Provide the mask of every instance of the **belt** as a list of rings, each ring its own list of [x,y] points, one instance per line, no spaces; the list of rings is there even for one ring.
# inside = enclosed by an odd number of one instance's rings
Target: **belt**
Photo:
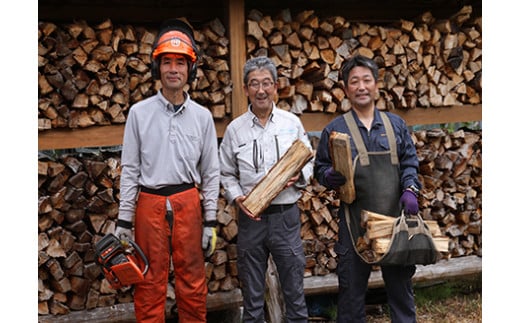
[[[170,185],[157,189],[152,189],[144,186],[140,186],[141,193],[142,192],[143,192],[156,195],[164,196],[168,196],[188,190],[195,187],[196,186],[192,183],[182,183],[184,184],[174,185]]]
[[[271,205],[266,208],[262,213],[263,214],[281,213],[288,210],[294,206],[295,206],[295,203],[290,203],[292,204],[287,204]]]

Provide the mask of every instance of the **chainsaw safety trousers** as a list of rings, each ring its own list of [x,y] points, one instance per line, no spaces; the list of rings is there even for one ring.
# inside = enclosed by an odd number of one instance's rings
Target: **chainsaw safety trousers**
[[[134,298],[135,313],[138,322],[165,322],[165,310],[167,287],[170,265],[170,250],[173,263],[175,279],[175,284],[174,288],[179,318],[179,322],[206,322],[206,303],[207,287],[205,273],[204,257],[201,244],[202,228],[202,214],[199,193],[195,187],[182,192],[167,196],[158,195],[140,192],[136,207],[135,228],[136,243],[141,247],[149,262],[149,269],[144,281],[135,285]],[[173,211],[173,224],[171,227],[166,217],[166,199],[168,199]]]

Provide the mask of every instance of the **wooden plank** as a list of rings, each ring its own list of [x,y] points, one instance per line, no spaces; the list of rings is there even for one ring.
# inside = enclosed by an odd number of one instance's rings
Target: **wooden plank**
[[[57,129],[41,131],[38,134],[38,150],[61,149],[88,147],[116,146],[122,144],[124,129],[124,125],[112,125],[110,126],[95,126],[86,128],[70,129]]]
[[[94,147],[117,146],[122,144],[124,131],[124,125],[112,125],[110,126],[97,126],[85,128],[71,129],[57,129],[41,131],[38,134],[38,150],[65,149],[85,147]],[[215,124],[218,137],[222,137],[226,127],[229,122],[229,118],[226,118],[221,120],[215,121]]]
[[[447,107],[425,108],[417,108],[409,110],[397,109],[390,111],[402,117],[409,126],[414,125],[420,125],[437,124],[448,123],[465,122],[478,121],[482,120],[482,104],[476,105],[463,105]]]
[[[113,125],[109,126],[101,126],[73,129],[56,129],[41,131],[38,134],[38,150],[61,149],[87,147],[118,146],[122,144],[123,132],[124,125]],[[418,108],[406,111],[396,110],[391,111],[404,118],[409,126],[416,125],[423,125],[447,123],[477,121],[482,120],[482,104],[476,105],[468,105],[447,107],[427,108],[428,109]],[[321,132],[328,123],[340,114],[312,113],[303,113],[300,117],[307,132]],[[215,122],[218,137],[222,138],[228,123],[231,121],[228,117]],[[239,104],[245,108],[248,104]],[[245,94],[239,96],[245,99]]]
[[[284,311],[285,307],[283,295],[276,266],[273,259],[271,254],[268,260],[268,266],[266,276],[266,283],[265,302],[267,309],[267,321],[273,323],[282,323],[285,316],[285,312]]]
[[[409,110],[394,109],[391,112],[401,116],[406,122],[408,126],[438,124],[446,123],[463,122],[478,121],[482,120],[482,104],[476,105],[466,105],[446,107],[426,108],[417,108]],[[303,113],[300,117],[307,132],[321,132],[326,125],[340,114],[312,113]]]
[[[480,274],[482,273],[482,257],[474,255],[441,260],[435,264],[429,265],[417,265],[417,269],[415,274],[412,279],[414,284],[418,284],[426,282],[438,282],[453,279],[467,277]],[[338,293],[338,276],[334,273],[323,276],[315,276],[304,278],[304,289],[306,295],[316,295],[328,293]],[[381,271],[372,271],[369,279],[368,288],[380,288],[384,287],[384,282],[382,276]]]
[[[208,311],[214,311],[221,310],[238,306],[242,305],[242,295],[241,290],[238,288],[233,290],[224,292],[213,293],[209,293],[207,297],[207,303],[206,301]]]

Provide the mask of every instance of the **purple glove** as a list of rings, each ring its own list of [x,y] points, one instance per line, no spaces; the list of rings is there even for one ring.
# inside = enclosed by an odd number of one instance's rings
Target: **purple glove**
[[[328,185],[330,187],[335,189],[341,186],[346,183],[346,178],[340,173],[336,171],[331,167],[325,171],[324,176],[325,181]]]
[[[419,210],[417,197],[416,196],[413,192],[409,190],[405,190],[401,196],[400,201],[400,205],[403,207],[405,214],[417,214]]]

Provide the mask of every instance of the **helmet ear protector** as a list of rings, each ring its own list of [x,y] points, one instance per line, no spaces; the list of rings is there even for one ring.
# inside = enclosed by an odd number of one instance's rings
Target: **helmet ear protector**
[[[159,63],[160,55],[166,53],[173,53],[185,55],[189,63],[188,80],[189,84],[194,81],[196,76],[198,61],[200,54],[195,41],[193,31],[189,25],[183,21],[178,19],[171,19],[164,22],[159,29],[158,34],[153,44],[151,56],[151,74],[154,79],[160,79]]]

